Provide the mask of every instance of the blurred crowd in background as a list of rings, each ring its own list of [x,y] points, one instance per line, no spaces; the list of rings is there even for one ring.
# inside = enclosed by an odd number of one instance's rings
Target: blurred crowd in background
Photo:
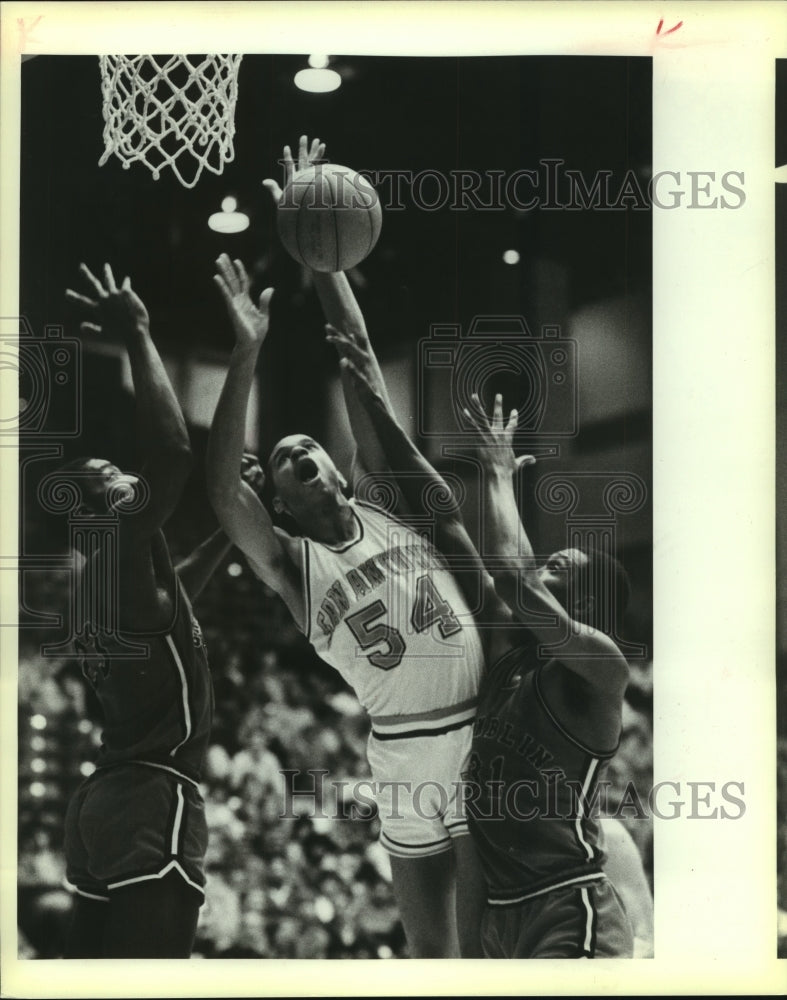
[[[378,842],[379,824],[373,810],[353,796],[353,784],[370,777],[365,752],[369,720],[338,674],[319,660],[294,626],[283,604],[232,553],[202,594],[195,609],[207,642],[216,698],[215,724],[203,782],[209,827],[206,902],[202,909],[195,948],[196,958],[388,958],[408,955],[391,887],[389,858]],[[49,958],[60,956],[73,898],[64,885],[63,822],[69,796],[93,767],[101,736],[100,711],[73,658],[41,655],[47,632],[33,628],[22,631],[19,670],[19,939],[21,956]],[[609,775],[612,785],[607,805],[613,813],[630,781],[644,804],[652,783],[652,680],[650,663],[635,661],[625,707],[623,738]],[[69,577],[51,572],[34,581],[34,606],[62,610]],[[620,814],[639,847],[652,886],[652,822],[629,809]]]

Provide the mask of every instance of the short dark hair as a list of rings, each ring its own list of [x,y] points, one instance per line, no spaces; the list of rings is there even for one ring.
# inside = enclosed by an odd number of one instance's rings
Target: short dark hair
[[[608,552],[593,545],[579,547],[589,561],[578,571],[578,575],[579,591],[578,596],[592,596],[593,600],[587,614],[581,617],[585,623],[606,631],[621,621],[629,605],[632,591],[629,575],[620,561]]]
[[[66,476],[72,473],[77,475],[86,472],[87,465],[91,462],[96,460],[95,457],[87,456],[81,456],[74,459],[69,460],[58,467],[56,474]],[[95,513],[102,513],[101,509],[87,497],[83,493],[83,506]]]
[[[68,461],[58,467],[57,472],[61,473],[80,472],[84,470],[88,463],[94,460],[92,457],[86,456],[82,456]]]

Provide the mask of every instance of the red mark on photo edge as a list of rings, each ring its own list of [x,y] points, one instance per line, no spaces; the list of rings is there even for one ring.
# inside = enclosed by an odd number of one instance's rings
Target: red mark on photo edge
[[[683,21],[681,20],[674,26],[663,33],[665,35],[670,34],[676,31],[683,25]],[[661,35],[663,31],[661,31],[664,21],[662,18],[659,22],[656,33],[657,35]]]
[[[16,18],[17,22],[19,37],[19,45],[20,51],[23,49],[28,41],[36,41],[30,37],[32,33],[44,16],[40,15],[33,20],[30,18]]]

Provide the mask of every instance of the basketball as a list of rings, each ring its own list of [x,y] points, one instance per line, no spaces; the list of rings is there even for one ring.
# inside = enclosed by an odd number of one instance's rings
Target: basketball
[[[295,174],[285,188],[277,209],[277,223],[279,235],[286,250],[296,261],[314,270],[325,272],[335,272],[348,270],[364,260],[375,246],[381,232],[382,212],[379,197],[370,183],[354,170],[337,164],[317,164]]]

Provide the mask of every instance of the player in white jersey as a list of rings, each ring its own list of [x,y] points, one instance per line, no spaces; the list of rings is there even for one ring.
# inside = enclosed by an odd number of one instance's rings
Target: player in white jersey
[[[441,556],[423,537],[364,501],[348,501],[356,521],[351,539],[337,546],[303,538],[307,636],[323,659],[335,667],[351,686],[370,715],[375,737],[392,739],[420,733],[459,728],[473,717],[482,664],[480,642],[474,630],[467,634],[456,613],[466,613],[465,600]]]
[[[265,289],[255,306],[249,295],[249,281],[242,263],[222,255],[215,279],[227,306],[237,341],[215,415],[208,445],[208,492],[223,528],[245,554],[253,571],[279,594],[320,655],[348,680],[372,718],[368,749],[382,829],[381,840],[390,855],[394,889],[412,957],[482,956],[479,927],[484,895],[483,879],[462,811],[460,777],[468,753],[483,656],[469,607],[440,556],[418,533],[373,507],[344,497],[344,479],[320,444],[304,434],[289,435],[275,446],[268,463],[274,509],[294,519],[301,537],[294,537],[275,526],[256,492],[239,478],[248,399],[261,346],[267,336],[272,289]],[[370,348],[364,322],[344,273],[314,273],[314,281],[328,321],[358,338],[369,349],[370,376],[379,392],[386,397],[382,376]],[[366,468],[378,468],[370,425],[351,388],[347,404],[360,459]],[[299,170],[321,155],[324,148],[316,139],[309,153],[304,136],[300,144]],[[290,176],[295,168],[286,146],[285,159]],[[274,181],[265,182],[275,197],[281,193]]]

